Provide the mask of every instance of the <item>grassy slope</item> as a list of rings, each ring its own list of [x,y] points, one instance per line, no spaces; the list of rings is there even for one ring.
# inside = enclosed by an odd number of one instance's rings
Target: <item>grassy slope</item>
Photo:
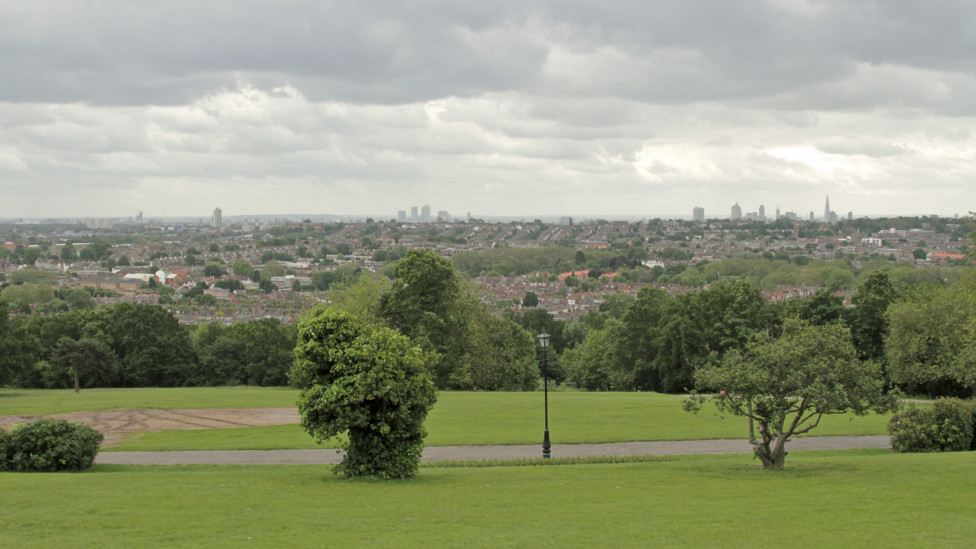
[[[676,440],[745,437],[747,424],[740,418],[721,418],[711,407],[696,416],[682,411],[680,396],[651,393],[612,393],[554,392],[549,395],[550,432],[555,443],[608,442],[643,440]],[[428,445],[471,444],[532,444],[540,441],[543,428],[542,393],[442,392],[427,421]],[[0,392],[0,410],[0,414],[43,413],[120,408],[213,408],[294,405],[299,393],[291,389],[217,388],[194,388],[190,389],[155,389],[74,393],[55,391]],[[259,449],[320,447],[296,425],[266,427],[137,433],[115,450]],[[886,416],[869,415],[864,417],[832,416],[825,418],[813,435],[861,434],[880,434],[885,432]]]
[[[422,469],[416,479],[392,482],[343,480],[320,466],[122,467],[98,466],[83,474],[0,474],[5,496],[0,500],[0,516],[4,517],[0,547],[331,547],[515,547],[538,546],[583,547],[970,547],[974,520],[968,505],[975,453],[903,455],[877,451],[791,453],[785,472],[762,472],[747,456],[695,456],[662,463],[461,469]]]

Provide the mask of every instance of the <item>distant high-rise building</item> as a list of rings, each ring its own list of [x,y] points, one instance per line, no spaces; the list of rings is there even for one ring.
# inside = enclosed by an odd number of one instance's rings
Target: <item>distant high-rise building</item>
[[[693,221],[704,221],[705,219],[704,207],[693,207]]]
[[[825,203],[824,218],[823,218],[825,222],[830,223],[831,221],[831,212],[829,204],[829,195],[827,195]]]
[[[143,221],[143,212],[140,210],[137,215],[136,220],[139,222]]]
[[[731,207],[731,220],[735,221],[736,220],[742,220],[742,212],[741,208],[737,202]]]
[[[222,227],[222,211],[218,206],[213,212],[211,223],[211,227],[219,229]]]
[[[417,221],[418,219],[418,207],[416,206],[412,206],[411,209],[411,215],[410,217],[411,221]]]
[[[810,211],[809,214],[809,221],[813,222],[815,220],[814,216],[814,212],[812,211]]]
[[[759,207],[758,216],[760,221],[765,221],[766,219],[765,214],[765,210],[764,205],[760,205]]]
[[[779,206],[777,206],[775,212],[775,217],[774,221],[777,220],[779,220],[781,216],[780,214],[780,210]]]
[[[851,211],[849,211],[847,215],[847,219],[848,221],[852,221],[853,219],[853,212]]]
[[[407,215],[405,210],[399,210],[397,213],[397,221],[402,223],[407,221]]]
[[[438,211],[437,215],[437,219],[440,221],[451,221],[451,217],[448,211]]]
[[[428,205],[424,205],[421,210],[421,221],[428,222],[432,220],[431,215],[431,207]]]

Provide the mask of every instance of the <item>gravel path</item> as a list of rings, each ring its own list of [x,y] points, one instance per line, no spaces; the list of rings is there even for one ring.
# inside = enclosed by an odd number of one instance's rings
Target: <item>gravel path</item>
[[[103,452],[96,457],[96,464],[151,465],[244,464],[279,465],[312,464],[334,464],[341,460],[342,454],[334,449],[307,449],[299,450],[178,451],[164,452]],[[590,444],[557,444],[552,446],[552,457],[588,457],[642,455],[670,455],[752,453],[752,446],[744,439],[721,440],[660,441]],[[425,447],[422,461],[448,461],[524,459],[541,457],[541,444],[533,445],[454,446]],[[833,450],[867,448],[890,449],[890,437],[886,435],[832,436],[795,438],[788,444],[788,451],[811,450]]]

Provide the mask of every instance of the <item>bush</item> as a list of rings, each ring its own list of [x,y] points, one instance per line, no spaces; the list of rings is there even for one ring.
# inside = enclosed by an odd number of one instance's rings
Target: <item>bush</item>
[[[0,429],[0,472],[7,471],[10,469],[10,465],[11,441],[11,434],[7,431],[3,429]]]
[[[103,438],[101,433],[86,425],[71,423],[62,419],[41,418],[31,423],[20,426],[11,433],[10,469],[23,472],[45,472],[88,469],[92,464]]]
[[[967,451],[971,449],[974,434],[973,419],[973,403],[954,398],[943,398],[935,401],[931,409],[934,424],[936,431],[938,450],[945,451]]]
[[[905,411],[894,415],[889,421],[888,426],[889,432],[892,436],[892,446],[895,451],[908,452],[963,451],[973,449],[974,441],[974,418],[976,407],[973,402],[952,398],[943,398],[935,401],[930,409],[920,409],[912,406]]]
[[[898,452],[928,452],[935,451],[935,430],[929,410],[917,408],[911,405],[908,409],[892,416],[888,423],[888,430],[891,435],[892,448]]]

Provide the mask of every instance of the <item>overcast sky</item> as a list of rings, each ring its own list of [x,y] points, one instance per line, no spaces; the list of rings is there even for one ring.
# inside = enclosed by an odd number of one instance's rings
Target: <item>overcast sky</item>
[[[0,1],[0,218],[53,217],[207,216],[219,205],[225,216],[255,214],[374,214],[386,218],[424,203],[455,215],[690,216],[693,206],[703,206],[708,217],[727,217],[734,202],[746,212],[767,208],[821,216],[826,196],[839,215],[965,215],[976,206],[976,3],[971,0],[559,0],[308,1],[304,0]]]

